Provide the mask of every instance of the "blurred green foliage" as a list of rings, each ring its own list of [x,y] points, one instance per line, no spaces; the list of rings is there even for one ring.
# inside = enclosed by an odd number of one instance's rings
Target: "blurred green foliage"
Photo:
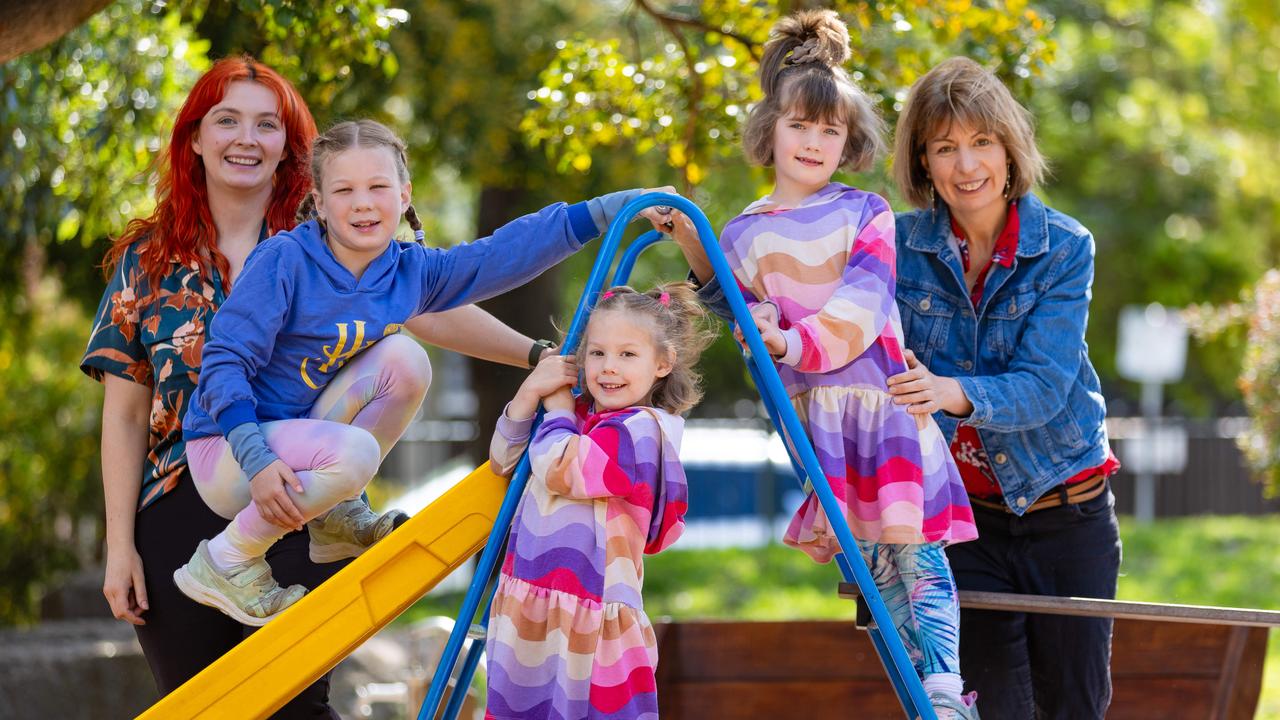
[[[336,6],[240,0],[187,3],[178,11],[160,0],[119,0],[48,47],[0,65],[0,234],[0,381],[7,398],[0,408],[0,623],[32,621],[43,584],[59,573],[99,557],[101,536],[101,478],[98,459],[101,391],[76,369],[104,283],[100,264],[111,234],[119,232],[130,218],[151,212],[155,162],[171,128],[169,123],[193,81],[207,66],[214,41],[226,55],[252,49],[307,78],[306,93],[318,106],[351,82],[351,66],[370,63],[378,74],[395,68],[385,62],[386,38],[403,14],[367,0]],[[231,47],[224,36],[256,37],[258,42]],[[308,28],[326,28],[324,37]],[[200,28],[217,30],[203,37]]]
[[[40,281],[32,291],[31,324],[29,332],[14,323],[0,323],[0,387],[4,388],[4,402],[0,402],[0,574],[0,622],[33,621],[41,583],[58,572],[77,568],[96,554],[99,538],[97,520],[102,510],[97,437],[101,414],[102,391],[65,362],[82,354],[87,328],[85,315],[76,304],[63,298],[61,283],[51,278]]]

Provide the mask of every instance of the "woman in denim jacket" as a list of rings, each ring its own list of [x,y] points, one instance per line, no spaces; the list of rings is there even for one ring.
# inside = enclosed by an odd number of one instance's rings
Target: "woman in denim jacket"
[[[889,380],[891,393],[913,413],[933,413],[948,438],[972,501],[980,539],[947,548],[959,589],[1102,598],[1115,597],[1121,549],[1108,478],[1119,467],[1107,444],[1104,399],[1084,341],[1095,261],[1093,235],[1075,220],[1046,206],[1029,190],[1041,180],[1046,166],[1036,147],[1031,117],[995,76],[968,58],[955,58],[938,65],[914,84],[897,124],[894,175],[905,198],[920,209],[897,215],[898,300],[912,369]],[[1110,700],[1110,620],[974,610],[961,611],[961,666],[985,718],[1103,718]]]

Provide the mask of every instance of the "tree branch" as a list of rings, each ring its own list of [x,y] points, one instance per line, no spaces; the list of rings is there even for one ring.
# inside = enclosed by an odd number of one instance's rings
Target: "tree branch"
[[[721,28],[715,27],[697,18],[692,18],[665,12],[654,7],[649,0],[636,0],[636,5],[645,12],[674,33],[674,26],[684,26],[708,33],[714,32],[734,40],[742,45],[756,62],[760,62],[760,44],[743,35]]]

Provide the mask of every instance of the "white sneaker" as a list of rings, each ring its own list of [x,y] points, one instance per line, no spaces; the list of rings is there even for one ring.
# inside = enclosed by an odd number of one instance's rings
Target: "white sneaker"
[[[934,692],[929,695],[929,700],[932,705],[938,720],[980,720],[976,704],[977,692],[971,692],[965,695],[957,696],[941,692]]]
[[[283,589],[272,577],[270,566],[263,557],[235,565],[224,572],[217,569],[210,556],[207,540],[202,540],[190,561],[175,571],[174,580],[178,588],[186,595],[197,602],[217,609],[245,625],[259,627],[265,624],[304,596],[307,591],[305,587],[296,584]]]

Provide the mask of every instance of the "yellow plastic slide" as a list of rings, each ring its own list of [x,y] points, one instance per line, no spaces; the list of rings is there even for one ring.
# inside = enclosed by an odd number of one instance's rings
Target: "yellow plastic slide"
[[[142,720],[213,718],[266,718],[407,608],[486,543],[509,483],[492,472],[487,462],[430,505],[285,612],[140,716]]]

